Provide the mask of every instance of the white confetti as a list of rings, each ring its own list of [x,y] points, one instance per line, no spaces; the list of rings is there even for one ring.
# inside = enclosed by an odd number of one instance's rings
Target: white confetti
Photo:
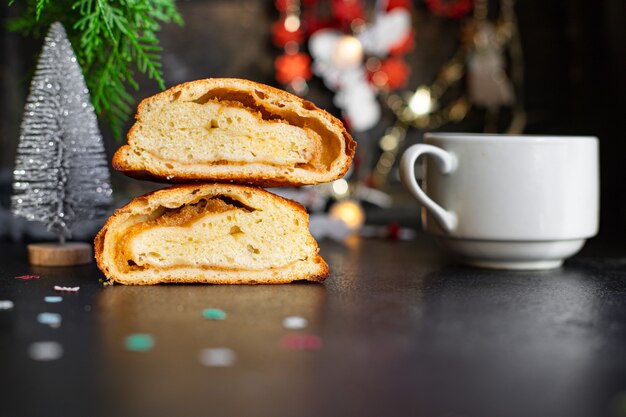
[[[0,300],[0,310],[9,310],[13,309],[14,305],[14,304],[12,301],[8,300]]]
[[[232,366],[236,361],[236,353],[232,349],[226,348],[208,348],[201,351],[199,359],[201,363],[205,366],[218,367],[223,367]]]
[[[55,291],[66,292],[70,292],[75,293],[79,291],[80,287],[72,287],[56,286],[55,284],[54,289]]]
[[[46,361],[57,360],[63,356],[63,346],[57,342],[49,341],[45,341],[43,342],[36,342],[31,344],[28,349],[28,353],[31,359],[39,361]]]
[[[60,296],[46,296],[45,298],[44,296],[44,301],[48,303],[58,303],[62,301],[62,297]]]
[[[284,319],[282,323],[284,328],[292,330],[297,330],[306,328],[308,324],[308,320],[303,317],[297,316],[289,316]]]
[[[48,325],[51,327],[56,328],[60,327],[62,320],[61,314],[45,312],[41,313],[37,316],[37,320],[39,323]]]

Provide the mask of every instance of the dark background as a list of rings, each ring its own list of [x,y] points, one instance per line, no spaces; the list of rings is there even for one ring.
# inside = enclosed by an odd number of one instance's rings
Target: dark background
[[[591,135],[600,137],[601,153],[601,239],[619,239],[626,230],[626,188],[623,184],[626,143],[623,124],[626,92],[626,3],[622,0],[591,1],[581,0],[518,0],[516,7],[525,64],[523,98],[528,120],[525,132],[538,134]],[[160,36],[163,48],[164,77],[168,86],[195,79],[210,77],[240,77],[274,85],[273,59],[280,52],[271,45],[270,27],[277,17],[272,1],[238,0],[192,0],[176,3],[185,20],[185,26],[165,25]],[[11,8],[4,1],[0,5],[0,211],[7,212],[11,187],[11,178],[22,112],[36,55],[41,47],[41,41],[6,32],[5,24],[8,17],[15,14],[21,3],[17,0]],[[460,24],[456,21],[435,17],[417,0],[414,19],[416,47],[407,57],[412,70],[409,88],[431,83],[440,67],[447,61],[457,47]],[[416,205],[393,179],[388,189],[398,207],[375,215],[376,222],[391,222],[395,220],[417,227]],[[119,205],[131,197],[155,187],[148,183],[129,180],[116,173],[112,173],[116,200]],[[380,125],[356,138],[374,157],[377,150],[374,144],[392,120],[387,114]],[[322,107],[336,113],[331,102],[331,95],[317,80],[313,80],[307,98]],[[480,115],[473,113],[460,124],[443,126],[440,131],[480,131]],[[154,81],[142,80],[135,97],[139,100],[159,91]],[[108,157],[122,144],[114,140],[105,123],[101,121]],[[411,130],[406,145],[419,141],[423,132]],[[0,223],[0,240],[11,236]],[[11,221],[5,216],[0,221]]]
[[[524,51],[525,73],[524,99],[529,133],[596,135],[601,140],[602,186],[601,236],[561,269],[541,272],[500,272],[448,265],[426,238],[402,243],[368,238],[344,245],[329,241],[319,242],[333,274],[324,285],[102,287],[97,281],[102,276],[94,264],[69,268],[28,267],[23,245],[0,243],[0,299],[13,299],[16,308],[0,317],[0,414],[33,416],[250,415],[262,416],[383,415],[444,417],[477,416],[626,417],[626,334],[624,234],[626,230],[625,141],[623,125],[626,89],[626,0],[519,0],[516,5]],[[278,52],[270,44],[270,26],[277,16],[270,1],[202,0],[178,2],[186,27],[166,26],[161,36],[167,85],[205,77],[242,77],[273,84],[273,58]],[[6,33],[3,22],[14,10],[0,0],[0,241],[9,239],[7,210],[20,122],[32,67],[42,42]],[[430,82],[458,45],[458,23],[430,15],[419,2],[415,5],[416,48],[409,58],[413,71],[410,88]],[[320,352],[290,352],[280,347],[282,318],[295,313],[309,319],[308,333],[321,335],[325,345]],[[416,205],[395,181],[388,187],[397,204],[375,219],[380,222],[401,219],[417,226]],[[198,365],[197,351],[208,346],[231,346],[238,354],[238,365],[229,369],[208,369]],[[31,361],[26,354],[30,342],[48,339],[61,342],[66,352],[60,361],[44,363]],[[123,349],[122,338],[132,332],[152,332],[158,342],[153,352],[140,354]],[[154,185],[127,179],[112,171],[117,203]],[[64,301],[54,306],[42,302],[52,285],[81,286],[79,294],[64,294]],[[44,311],[55,311],[63,315],[63,327],[54,329],[36,323],[35,316]],[[206,322],[199,313],[206,307],[222,307],[229,315],[225,322]],[[313,81],[309,99],[330,110],[330,94]],[[446,126],[441,130],[479,131],[480,114],[472,114],[462,124]],[[391,121],[387,116],[381,125],[359,138],[361,148],[374,140]],[[114,141],[105,123],[101,123],[109,158],[120,144]],[[156,84],[143,80],[137,100],[157,92]],[[26,273],[41,274],[41,279],[24,281],[13,278]],[[411,131],[407,145],[420,140],[421,132]],[[611,239],[622,239],[621,245],[604,244]]]

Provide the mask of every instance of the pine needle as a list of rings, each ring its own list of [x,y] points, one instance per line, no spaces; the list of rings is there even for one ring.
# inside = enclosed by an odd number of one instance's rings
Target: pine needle
[[[84,74],[96,113],[107,120],[116,138],[120,139],[126,123],[130,120],[135,101],[130,92],[139,88],[135,76],[135,71],[146,75],[149,79],[154,80],[161,89],[165,88],[160,55],[162,51],[157,35],[163,23],[175,23],[183,26],[183,20],[176,8],[174,0],[69,0],[61,1],[39,0],[9,0],[8,3],[21,8],[19,15],[8,23],[9,30],[40,38],[54,21],[59,21],[64,24]]]

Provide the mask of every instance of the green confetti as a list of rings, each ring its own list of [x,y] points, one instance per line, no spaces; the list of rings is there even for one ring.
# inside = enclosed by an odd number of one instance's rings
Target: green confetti
[[[152,336],[148,334],[133,334],[126,337],[125,341],[125,345],[126,349],[131,351],[142,352],[150,350],[154,347],[154,340]]]
[[[211,309],[204,309],[202,315],[205,319],[214,320],[225,320],[226,318],[226,313],[222,310],[209,308]]]

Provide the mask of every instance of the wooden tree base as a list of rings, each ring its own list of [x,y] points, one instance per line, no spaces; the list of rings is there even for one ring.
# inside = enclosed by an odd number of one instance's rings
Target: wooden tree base
[[[68,266],[86,264],[91,262],[93,258],[93,250],[91,245],[83,242],[70,242],[65,244],[55,243],[36,243],[27,245],[29,261],[31,265],[48,266]]]

